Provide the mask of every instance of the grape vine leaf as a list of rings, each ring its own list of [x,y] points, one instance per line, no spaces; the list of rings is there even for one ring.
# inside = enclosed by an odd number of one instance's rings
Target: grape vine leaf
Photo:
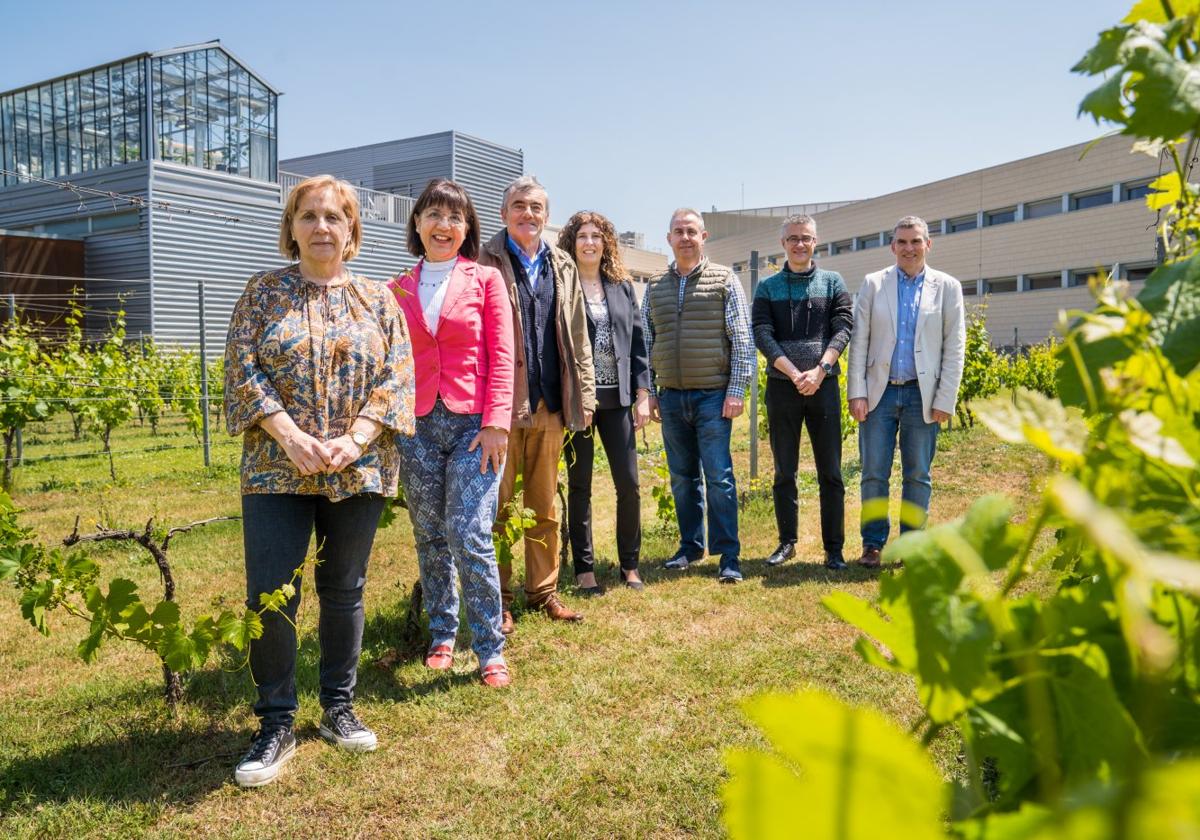
[[[725,827],[735,840],[805,837],[809,840],[875,840],[882,837],[903,837],[907,840],[942,840],[941,817],[946,791],[936,767],[920,745],[877,711],[850,706],[824,692],[809,690],[790,694],[765,694],[745,702],[745,712],[766,736],[773,751],[729,750],[724,757],[731,776],[723,790]],[[869,804],[859,798],[869,791]]]

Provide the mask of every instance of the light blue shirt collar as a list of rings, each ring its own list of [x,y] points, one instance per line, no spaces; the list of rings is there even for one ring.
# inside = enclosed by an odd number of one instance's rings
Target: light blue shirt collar
[[[544,241],[540,241],[540,246],[537,254],[532,258],[520,247],[510,235],[506,233],[507,249],[517,257],[525,271],[531,286],[536,286],[541,274],[541,269],[549,250],[548,246]]]

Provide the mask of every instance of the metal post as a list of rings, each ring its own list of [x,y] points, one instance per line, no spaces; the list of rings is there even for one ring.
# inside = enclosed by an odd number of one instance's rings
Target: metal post
[[[757,368],[758,363],[757,352],[755,352],[750,398],[750,475],[752,480],[757,478],[758,474],[758,404],[759,394]],[[758,250],[752,250],[750,256],[750,301],[753,301],[759,278],[759,254]]]
[[[23,465],[23,429],[17,428],[15,434],[15,462],[17,466]],[[7,294],[8,312],[8,319],[10,324],[15,324],[17,317],[15,303],[15,294],[11,293]]]
[[[203,458],[205,467],[209,467],[211,463],[211,447],[208,406],[208,380],[206,346],[205,293],[203,281],[198,281],[200,370],[202,425]]]

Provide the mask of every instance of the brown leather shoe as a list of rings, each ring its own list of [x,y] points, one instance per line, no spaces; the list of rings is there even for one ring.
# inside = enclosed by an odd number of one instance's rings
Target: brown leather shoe
[[[550,620],[577,622],[583,620],[583,615],[568,608],[558,597],[556,593],[552,593],[542,601],[531,607],[545,613]]]
[[[503,609],[501,625],[500,629],[503,635],[507,636],[512,634],[515,630],[515,624],[512,612],[508,609]]]
[[[878,569],[881,565],[881,550],[874,547],[865,546],[862,554],[858,561],[859,565],[865,568],[872,569]]]

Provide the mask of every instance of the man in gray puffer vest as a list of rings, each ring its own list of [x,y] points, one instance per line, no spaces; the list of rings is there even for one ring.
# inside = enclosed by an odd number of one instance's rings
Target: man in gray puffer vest
[[[673,214],[667,238],[676,259],[664,274],[652,279],[643,300],[644,331],[651,370],[651,418],[661,422],[680,532],[680,547],[664,568],[681,571],[705,556],[704,524],[706,501],[708,517],[708,552],[720,556],[718,580],[724,584],[741,581],[737,496],[730,447],[732,420],[743,412],[745,392],[756,367],[745,295],[736,274],[729,268],[708,262],[702,247],[708,235],[699,212],[684,207]]]

